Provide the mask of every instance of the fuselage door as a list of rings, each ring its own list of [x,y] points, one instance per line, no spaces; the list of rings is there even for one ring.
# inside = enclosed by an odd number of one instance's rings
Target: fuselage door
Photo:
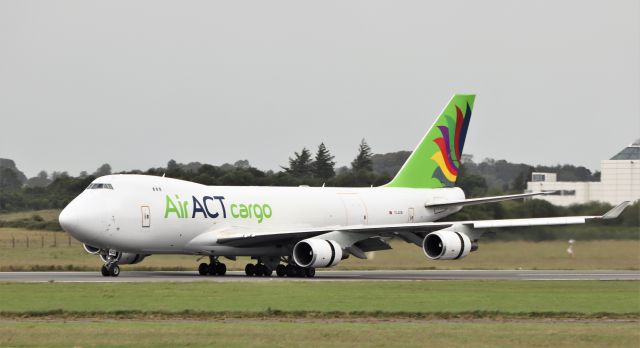
[[[368,216],[366,207],[364,203],[358,194],[344,193],[340,193],[339,195],[345,207],[346,215],[346,225],[364,225],[368,224]]]
[[[409,223],[413,223],[415,219],[415,213],[414,208],[408,208],[408,221]]]
[[[147,228],[150,227],[150,210],[149,206],[141,206],[142,222],[142,226],[143,228]]]

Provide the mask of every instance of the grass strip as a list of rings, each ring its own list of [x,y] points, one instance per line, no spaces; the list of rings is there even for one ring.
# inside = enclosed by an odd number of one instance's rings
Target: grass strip
[[[338,313],[368,312],[464,313],[473,311],[523,313],[640,313],[640,282],[628,281],[599,282],[595,281],[546,281],[530,282],[508,281],[408,281],[387,282],[383,281],[347,282],[274,282],[267,282],[101,283],[0,283],[0,312],[24,312],[58,310],[81,312],[108,312],[133,310],[148,312],[178,312],[187,310],[208,312],[266,312],[276,309],[288,313],[298,311]]]

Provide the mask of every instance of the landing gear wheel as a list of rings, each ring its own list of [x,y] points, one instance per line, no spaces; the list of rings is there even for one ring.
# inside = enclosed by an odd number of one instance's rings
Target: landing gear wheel
[[[267,266],[266,265],[262,265],[262,275],[266,277],[271,277],[273,272],[273,270]]]
[[[200,275],[204,276],[209,274],[209,265],[205,263],[201,263],[198,268],[198,271]]]
[[[108,267],[109,273],[110,276],[115,277],[119,276],[120,272],[120,269],[118,265],[116,264],[115,264]]]
[[[265,266],[263,264],[259,264],[259,263],[255,265],[255,275],[258,276],[263,276],[265,272]]]
[[[296,277],[297,275],[297,266],[290,264],[289,263],[286,267],[286,275],[289,277]]]
[[[101,270],[101,272],[102,276],[106,276],[104,277],[110,276],[109,270],[108,269],[106,265],[102,265]]]
[[[220,276],[222,276],[226,274],[227,269],[225,264],[223,263],[217,263],[215,267],[216,274]]]
[[[276,268],[276,273],[278,277],[284,277],[286,274],[286,266],[282,265],[284,264],[279,264]]]
[[[211,263],[207,265],[208,271],[208,275],[212,276],[216,275],[216,265],[215,263]]]
[[[311,267],[304,269],[304,273],[308,278],[312,278],[314,277],[316,272],[315,268]]]
[[[245,266],[245,274],[248,276],[254,276],[256,273],[256,266],[250,263]]]

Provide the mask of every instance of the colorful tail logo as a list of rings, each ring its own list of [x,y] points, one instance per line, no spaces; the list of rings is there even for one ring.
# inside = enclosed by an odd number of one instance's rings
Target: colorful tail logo
[[[455,94],[436,119],[423,138],[396,175],[385,187],[417,188],[441,188],[454,186],[459,173],[462,153],[476,95]]]
[[[461,157],[468,128],[471,116],[471,108],[467,102],[464,115],[459,107],[455,105],[456,115],[455,121],[450,115],[445,115],[447,125],[441,125],[437,126],[442,136],[432,140],[438,147],[439,151],[430,158],[437,163],[438,167],[433,173],[432,177],[439,180],[445,187],[453,186],[457,178],[460,168]]]

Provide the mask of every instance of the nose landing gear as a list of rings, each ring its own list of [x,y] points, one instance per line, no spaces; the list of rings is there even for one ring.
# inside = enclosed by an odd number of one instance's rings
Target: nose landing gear
[[[222,276],[226,274],[227,269],[225,264],[218,261],[218,257],[210,257],[210,264],[205,263],[201,263],[198,268],[199,274],[204,276],[209,275],[217,275]]]
[[[108,250],[105,254],[101,254],[101,257],[105,263],[103,265],[101,268],[101,274],[105,277],[112,276],[110,277],[115,277],[119,276],[120,272],[120,267],[118,266],[119,254],[116,250]]]
[[[106,277],[109,276],[115,277],[119,276],[120,272],[120,267],[116,264],[118,263],[107,263],[109,264],[104,264],[101,268],[101,274]]]

